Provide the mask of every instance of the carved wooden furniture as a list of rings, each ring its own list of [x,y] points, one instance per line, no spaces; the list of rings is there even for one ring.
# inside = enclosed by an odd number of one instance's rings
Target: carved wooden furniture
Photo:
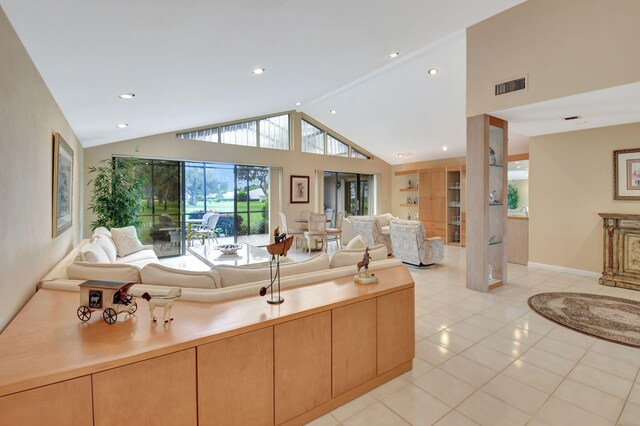
[[[598,213],[603,219],[604,236],[603,269],[600,284],[640,290],[640,214],[622,214]]]
[[[150,323],[146,310],[110,326],[97,317],[83,324],[76,317],[78,293],[40,289],[0,336],[0,424],[41,424],[44,418],[48,425],[110,425],[122,423],[141,425],[242,425],[304,424],[411,369],[414,355],[414,283],[405,265],[376,270],[380,283],[373,285],[356,285],[351,276],[286,290],[284,305],[270,306],[257,296],[217,303],[175,302],[174,309],[176,320],[167,325]]]

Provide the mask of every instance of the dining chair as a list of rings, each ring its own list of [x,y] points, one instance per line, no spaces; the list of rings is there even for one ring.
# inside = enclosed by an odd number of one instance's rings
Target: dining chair
[[[335,228],[327,228],[326,231],[327,239],[327,243],[331,238],[336,242],[338,251],[341,247],[342,224],[344,217],[344,212],[338,212],[336,215],[335,224]]]
[[[304,236],[306,241],[309,252],[311,255],[311,241],[321,241],[322,245],[322,250],[326,251],[327,238],[326,229],[326,221],[327,219],[326,214],[322,213],[318,214],[313,212],[309,217],[308,222],[308,230],[304,232]]]
[[[301,238],[304,234],[304,230],[300,228],[289,228],[287,224],[287,220],[286,216],[284,212],[279,212],[280,230],[281,234],[283,232],[290,236],[294,236],[294,239],[296,243],[296,248],[298,248],[300,243]]]
[[[202,239],[202,244],[204,245],[206,240],[210,241],[215,240],[216,244],[218,244],[217,236],[215,231],[217,223],[220,217],[220,214],[214,213],[209,213],[204,216],[207,216],[206,221],[206,225],[202,226],[195,230],[197,236]],[[204,217],[203,220],[204,223]]]

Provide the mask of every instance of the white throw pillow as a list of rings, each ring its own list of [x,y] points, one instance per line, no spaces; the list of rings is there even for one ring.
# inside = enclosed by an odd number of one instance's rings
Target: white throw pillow
[[[112,237],[111,233],[107,228],[103,227],[99,227],[94,230],[93,236],[104,235],[109,237],[110,238]]]
[[[112,228],[111,231],[112,238],[117,248],[117,252],[118,256],[123,257],[141,250],[144,248],[138,238],[136,229],[133,225],[128,227],[118,228]]]
[[[102,247],[109,259],[110,263],[114,263],[116,261],[117,251],[115,244],[111,238],[105,235],[97,235],[93,237],[91,242],[96,243]]]
[[[357,235],[352,239],[349,242],[346,247],[347,250],[354,249],[362,249],[366,248],[367,245],[361,235]]]
[[[97,243],[90,243],[83,247],[80,251],[80,256],[83,261],[94,263],[111,263],[106,253],[102,247]]]

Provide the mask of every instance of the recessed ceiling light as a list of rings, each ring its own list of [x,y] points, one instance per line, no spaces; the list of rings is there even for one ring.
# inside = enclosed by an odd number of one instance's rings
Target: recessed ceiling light
[[[255,75],[259,75],[265,72],[265,68],[257,68],[252,71],[252,73]]]
[[[403,158],[404,156],[404,154],[400,154],[402,153],[398,154],[397,153],[398,158]]]
[[[400,52],[394,52],[390,54],[389,55],[390,58],[394,58],[398,56],[399,56]]]
[[[330,111],[331,114],[336,114],[336,110],[332,109]]]
[[[128,127],[128,124],[124,123],[120,123],[122,124],[118,124],[115,126],[122,129]]]
[[[296,106],[300,106],[302,102],[299,101],[295,103]]]
[[[448,147],[447,146],[443,146],[442,149],[443,151],[447,151],[448,149]]]
[[[124,93],[119,95],[119,98],[124,99],[131,99],[135,97],[135,94],[133,93]]]
[[[427,73],[430,75],[434,75],[438,74],[438,69],[434,68],[432,68],[427,71]]]
[[[520,162],[518,161],[516,161],[515,164],[520,164]]]

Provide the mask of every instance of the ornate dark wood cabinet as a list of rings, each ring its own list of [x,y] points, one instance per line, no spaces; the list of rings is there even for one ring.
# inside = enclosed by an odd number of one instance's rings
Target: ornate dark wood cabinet
[[[599,213],[603,220],[604,236],[603,265],[603,272],[599,282],[601,284],[626,288],[640,290],[640,215],[630,214],[621,214]]]

